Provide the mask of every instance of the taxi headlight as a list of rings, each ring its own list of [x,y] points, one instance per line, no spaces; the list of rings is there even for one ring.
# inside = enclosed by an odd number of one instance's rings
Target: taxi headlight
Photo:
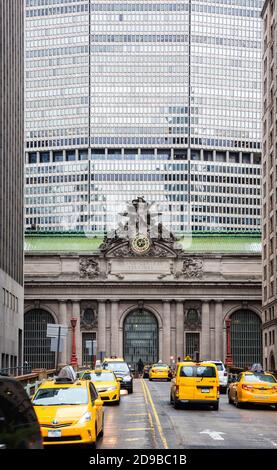
[[[107,388],[107,391],[110,391],[117,390],[117,387],[115,386],[111,386]]]
[[[131,377],[132,376],[128,375],[124,377],[123,380],[124,381],[131,381]]]
[[[80,419],[78,422],[78,424],[85,424],[87,422],[91,421],[92,417],[92,414],[90,412],[86,412]]]

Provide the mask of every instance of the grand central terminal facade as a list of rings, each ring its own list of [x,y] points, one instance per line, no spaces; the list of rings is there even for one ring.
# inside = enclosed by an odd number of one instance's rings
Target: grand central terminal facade
[[[50,339],[46,337],[47,324],[53,323],[68,326],[68,334],[63,341],[63,349],[60,355],[60,363],[70,363],[72,359],[80,365],[89,365],[95,356],[102,358],[109,355],[123,356],[134,367],[140,358],[145,363],[152,363],[160,359],[168,363],[173,363],[186,355],[202,359],[221,360],[241,369],[262,360],[261,261],[261,240],[258,234],[226,234],[219,233],[195,234],[191,237],[184,236],[177,243],[172,235],[163,238],[159,234],[154,238],[139,234],[130,241],[115,234],[113,238],[90,237],[77,233],[65,234],[29,233],[25,239],[25,294],[24,359],[34,367],[40,364],[49,369],[54,367],[55,353],[51,351]]]

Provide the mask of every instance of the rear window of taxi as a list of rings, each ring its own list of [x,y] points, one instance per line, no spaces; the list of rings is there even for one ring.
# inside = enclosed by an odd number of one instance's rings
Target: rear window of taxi
[[[250,374],[245,374],[244,377],[244,381],[250,383],[255,383],[259,382],[264,383],[266,382],[271,383],[275,383],[277,382],[273,376],[268,375]]]
[[[182,377],[192,377],[211,378],[216,378],[216,369],[215,367],[207,366],[181,366],[179,376]]]

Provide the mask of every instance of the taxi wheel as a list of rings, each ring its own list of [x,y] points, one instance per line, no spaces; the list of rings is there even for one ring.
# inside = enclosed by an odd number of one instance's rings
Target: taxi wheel
[[[174,409],[180,409],[180,405],[174,400]]]
[[[220,410],[219,409],[219,404],[217,401],[217,403],[213,405],[213,409],[216,411]]]
[[[104,418],[103,420],[102,429],[99,433],[97,437],[102,438],[104,435]]]
[[[150,378],[149,377],[149,381],[152,381],[154,379]]]
[[[234,406],[235,404],[236,408],[242,408],[242,406],[241,401],[240,403],[236,394],[236,396],[234,402]]]
[[[120,397],[115,403],[114,401],[115,405],[118,405],[116,406],[120,405]]]
[[[233,404],[233,400],[232,402],[230,395],[230,393],[228,390],[228,402],[229,404]]]

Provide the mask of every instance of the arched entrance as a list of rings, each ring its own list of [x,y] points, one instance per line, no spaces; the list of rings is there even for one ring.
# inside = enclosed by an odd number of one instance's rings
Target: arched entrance
[[[245,309],[236,311],[230,318],[231,320],[231,349],[233,364],[236,367],[245,368],[257,363],[262,363],[262,341],[261,320],[259,316],[252,311]]]
[[[270,357],[270,371],[275,371],[276,369],[276,367],[275,360],[273,352]]]
[[[125,360],[135,368],[140,358],[144,364],[152,364],[158,360],[159,345],[158,342],[158,323],[156,317],[150,312],[146,310],[139,310],[139,309],[130,313],[126,318],[124,322],[123,335],[123,348]]]
[[[51,339],[46,337],[47,327],[48,323],[52,324],[55,323],[53,316],[47,311],[40,309],[35,309],[26,313],[24,317],[24,361],[27,361],[29,365],[31,365],[32,369],[39,368],[51,369],[55,368],[55,353],[51,351]]]

